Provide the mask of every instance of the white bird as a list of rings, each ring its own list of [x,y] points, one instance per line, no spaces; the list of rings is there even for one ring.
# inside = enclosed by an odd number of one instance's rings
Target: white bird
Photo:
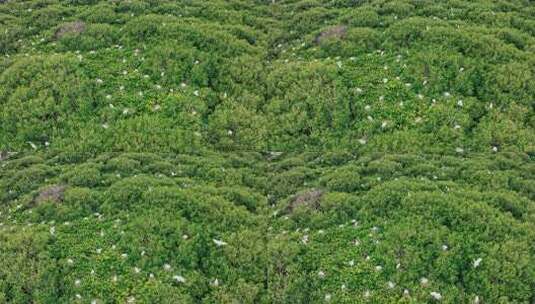
[[[186,279],[182,276],[178,275],[174,275],[173,278],[176,282],[177,280],[177,283],[185,283],[186,281]]]
[[[319,271],[318,274],[318,275],[320,278],[324,278],[325,277],[325,273],[323,271]]]
[[[390,289],[393,289],[395,287],[395,283],[391,281],[389,281],[388,284],[387,284]]]
[[[227,243],[221,240],[213,239],[213,241],[218,247],[227,245]]]
[[[430,295],[433,299],[437,300],[441,300],[442,299],[442,295],[440,293],[436,292],[432,291],[434,292],[430,292]]]
[[[428,284],[429,280],[427,278],[423,277],[420,279],[420,281],[421,285],[426,286]]]
[[[163,266],[164,270],[168,271],[171,270],[171,265],[170,264],[166,264]]]
[[[325,301],[327,301],[327,302],[331,300],[332,297],[331,294],[326,294],[325,297]]]
[[[479,267],[481,262],[482,262],[482,258],[479,258],[475,260],[474,259],[473,266],[475,268]]]

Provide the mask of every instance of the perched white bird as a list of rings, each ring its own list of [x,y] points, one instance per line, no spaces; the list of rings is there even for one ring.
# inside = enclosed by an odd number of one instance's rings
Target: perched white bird
[[[318,275],[320,278],[324,278],[325,277],[325,273],[323,271],[319,271],[318,274]]]
[[[429,282],[430,281],[426,278],[424,277],[423,276],[420,280],[421,285],[426,286]]]
[[[211,286],[216,287],[218,287],[220,283],[219,281],[220,280],[216,278],[211,282]]]
[[[433,299],[437,300],[441,300],[442,299],[442,295],[440,293],[436,292],[432,291],[434,292],[430,292],[430,295]]]
[[[185,283],[186,281],[186,279],[182,276],[178,275],[174,275],[173,278],[177,283]]]
[[[227,245],[227,243],[221,240],[213,239],[213,241],[218,247]]]
[[[479,258],[475,260],[474,259],[473,266],[475,268],[479,267],[482,261],[482,258]]]

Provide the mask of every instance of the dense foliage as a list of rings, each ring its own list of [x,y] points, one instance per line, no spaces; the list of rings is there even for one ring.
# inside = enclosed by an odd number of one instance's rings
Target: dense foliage
[[[0,238],[0,303],[496,303],[535,303],[535,5],[527,0],[432,1],[428,0],[216,0],[140,1],[56,0],[0,1]]]

